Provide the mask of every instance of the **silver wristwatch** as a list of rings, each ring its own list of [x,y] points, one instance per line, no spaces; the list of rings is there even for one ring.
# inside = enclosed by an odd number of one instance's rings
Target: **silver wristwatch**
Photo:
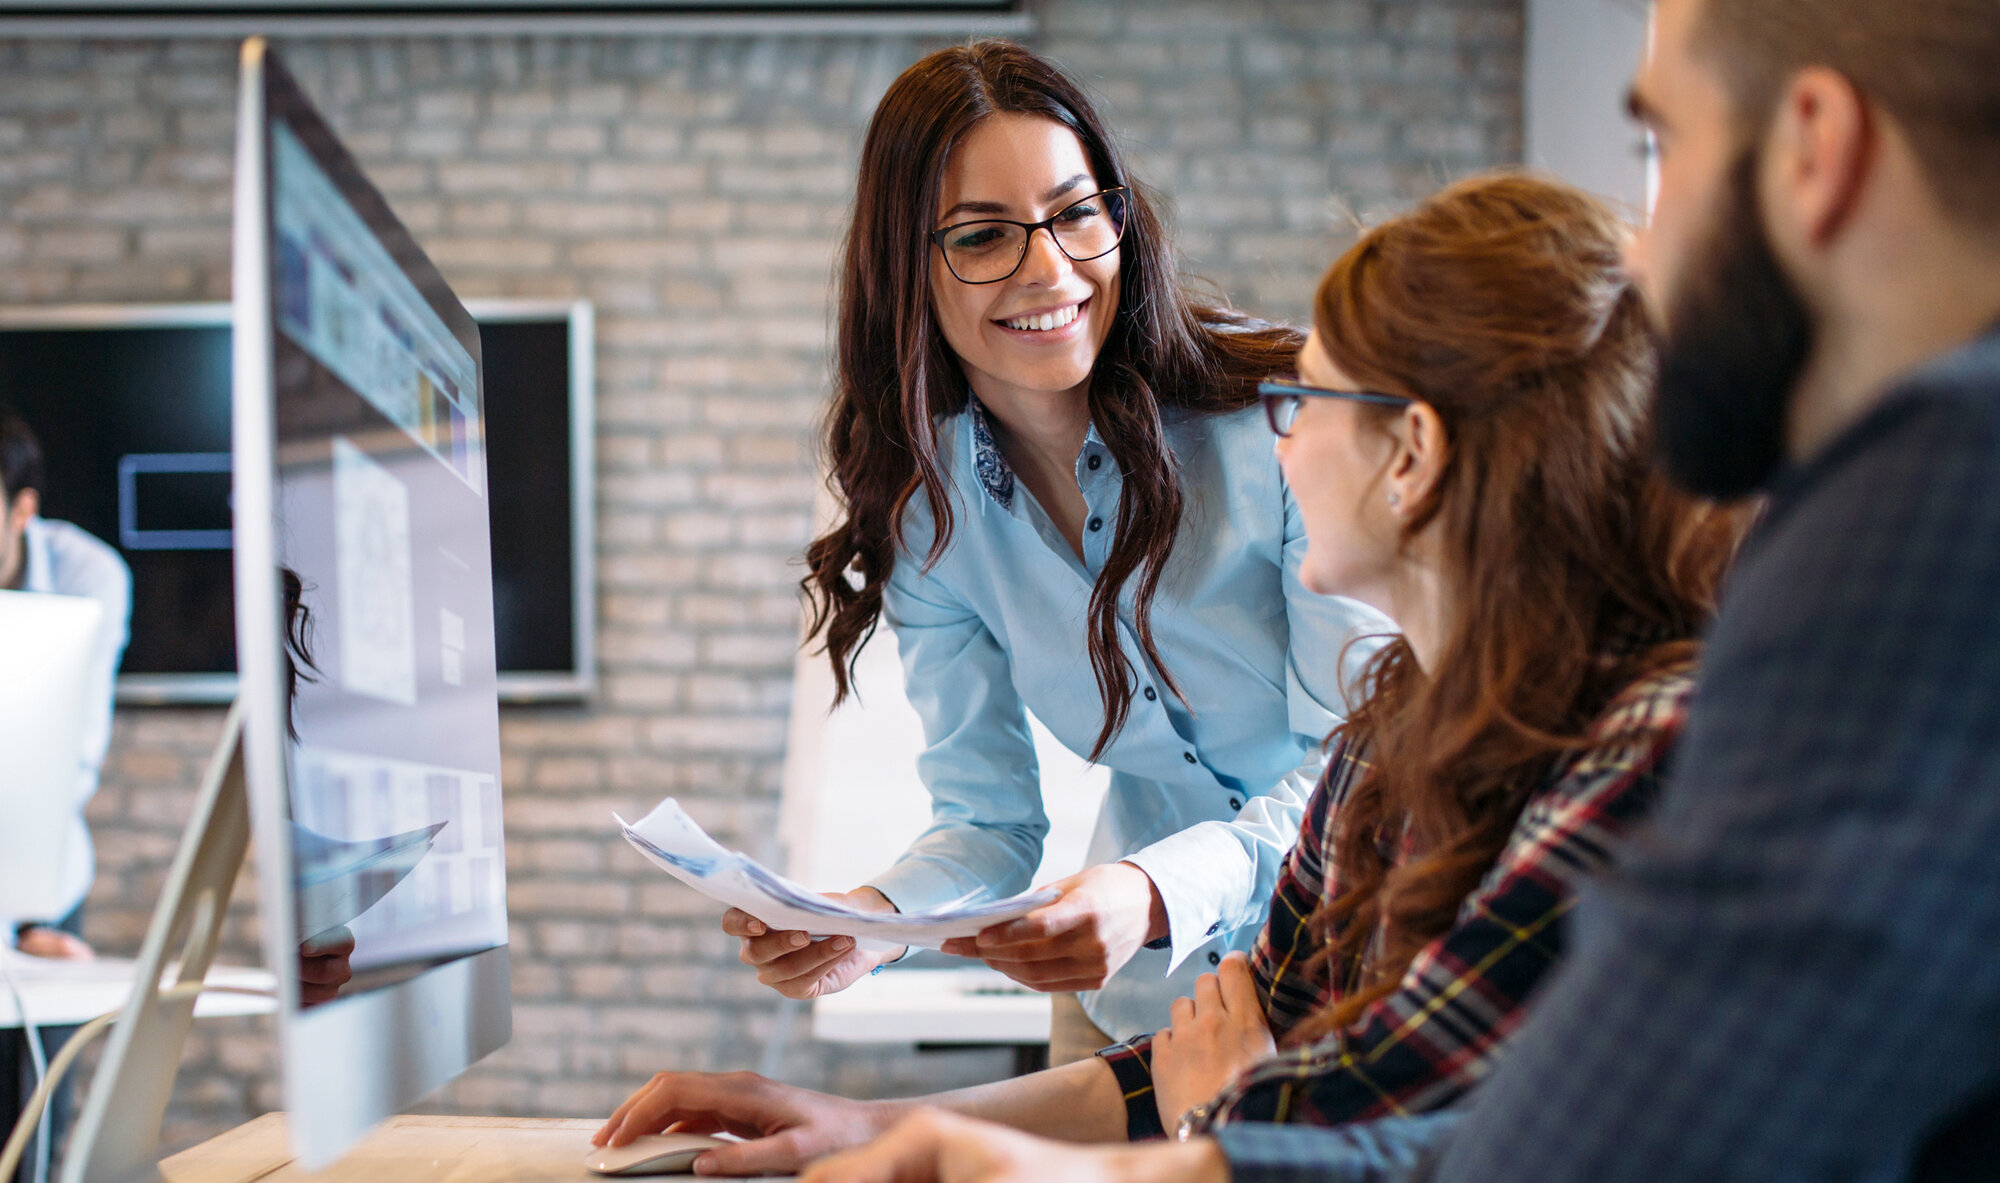
[[[1210,1116],[1213,1108],[1212,1102],[1204,1102],[1188,1108],[1178,1119],[1175,1135],[1176,1141],[1185,1142],[1196,1136],[1198,1130],[1204,1127]]]

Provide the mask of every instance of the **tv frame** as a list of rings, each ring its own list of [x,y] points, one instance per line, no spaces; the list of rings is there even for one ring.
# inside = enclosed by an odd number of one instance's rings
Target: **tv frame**
[[[479,323],[517,323],[566,319],[569,327],[570,469],[573,669],[500,672],[500,700],[507,704],[590,701],[596,695],[595,434],[595,308],[588,300],[498,298],[465,300],[465,307]],[[37,306],[0,304],[0,329],[47,329],[190,328],[229,327],[232,323],[232,304],[221,302],[80,303]],[[211,673],[119,674],[116,700],[122,705],[227,705],[237,696],[239,675]]]

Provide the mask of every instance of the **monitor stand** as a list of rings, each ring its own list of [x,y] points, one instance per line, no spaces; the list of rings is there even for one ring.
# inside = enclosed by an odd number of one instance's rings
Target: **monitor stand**
[[[175,984],[200,982],[208,972],[221,935],[232,888],[243,865],[251,831],[242,753],[244,704],[239,698],[229,711],[136,963],[133,992],[115,1026],[77,1122],[61,1177],[63,1183],[134,1183],[161,1179],[158,1167],[160,1132],[197,1000],[192,996],[170,996],[159,988],[163,974],[176,963]]]

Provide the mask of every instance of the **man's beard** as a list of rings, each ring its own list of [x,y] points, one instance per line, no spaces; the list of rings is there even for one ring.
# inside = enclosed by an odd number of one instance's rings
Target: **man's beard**
[[[1680,290],[1670,299],[1662,341],[1655,424],[1661,461],[1669,476],[1691,493],[1723,500],[1760,491],[1784,459],[1789,404],[1814,343],[1814,321],[1777,261],[1759,216],[1755,187],[1757,154],[1746,150],[1732,169],[1726,199],[1702,255],[1684,270]]]

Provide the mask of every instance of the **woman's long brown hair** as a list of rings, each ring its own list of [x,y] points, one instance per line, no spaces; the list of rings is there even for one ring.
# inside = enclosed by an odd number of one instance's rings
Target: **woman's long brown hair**
[[[1332,973],[1349,992],[1289,1035],[1294,1045],[1346,1027],[1396,986],[1417,952],[1451,927],[1462,903],[1494,865],[1533,790],[1579,747],[1582,734],[1618,692],[1645,674],[1691,660],[1746,515],[1694,500],[1668,487],[1649,464],[1653,339],[1620,259],[1628,229],[1596,200],[1557,182],[1512,173],[1462,182],[1365,235],[1329,271],[1318,290],[1314,327],[1330,358],[1361,386],[1409,395],[1433,407],[1444,425],[1447,457],[1440,477],[1408,521],[1405,538],[1436,523],[1454,617],[1430,672],[1400,637],[1380,651],[1364,673],[1365,700],[1337,732],[1369,761],[1340,808],[1333,843],[1340,890],[1312,919],[1328,937]],[[1396,851],[1407,841],[1414,857],[1396,866]]]
[[[914,64],[894,82],[875,111],[862,150],[855,211],[845,245],[838,299],[835,388],[822,445],[844,517],[809,546],[803,588],[811,605],[810,636],[823,635],[841,700],[850,689],[853,663],[879,620],[883,588],[895,561],[907,508],[920,492],[937,527],[923,561],[927,569],[944,555],[954,531],[954,514],[939,456],[939,423],[966,407],[969,385],[934,320],[930,299],[930,233],[948,154],[971,128],[997,111],[1035,115],[1058,122],[1077,134],[1100,184],[1128,186],[1128,221],[1120,252],[1122,298],[1095,366],[1088,396],[1091,419],[1124,476],[1114,541],[1087,608],[1089,654],[1105,717],[1090,758],[1095,760],[1122,727],[1135,686],[1134,672],[1119,643],[1119,605],[1127,583],[1137,579],[1130,601],[1138,644],[1172,693],[1181,693],[1155,648],[1150,613],[1184,510],[1177,463],[1165,440],[1166,414],[1175,409],[1215,414],[1254,404],[1256,381],[1286,364],[1299,335],[1256,323],[1190,296],[1147,190],[1136,182],[1084,93],[1055,67],[1009,41],[985,40],[935,53]]]

